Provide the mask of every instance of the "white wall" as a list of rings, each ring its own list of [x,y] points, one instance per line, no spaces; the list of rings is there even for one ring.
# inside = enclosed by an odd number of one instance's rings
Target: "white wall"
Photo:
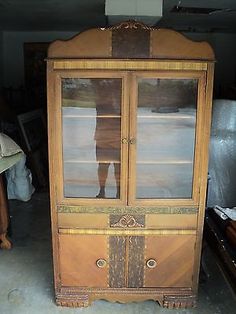
[[[17,87],[24,84],[24,53],[23,49],[24,47],[24,42],[49,42],[53,41],[57,39],[68,39],[76,34],[73,32],[46,32],[13,32],[3,31],[3,54],[4,76],[4,86],[6,87],[10,86]]]

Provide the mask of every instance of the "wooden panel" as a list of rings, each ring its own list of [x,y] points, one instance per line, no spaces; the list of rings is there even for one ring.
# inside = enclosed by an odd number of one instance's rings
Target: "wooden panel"
[[[71,39],[62,41],[63,40],[57,40],[51,44],[48,50],[48,58],[57,58],[62,57],[66,58],[83,57],[102,57],[106,58],[111,56],[111,34],[112,34],[110,30],[103,30],[99,28],[97,29],[93,29],[85,31],[79,34]]]
[[[60,263],[61,285],[64,286],[75,286],[98,287],[107,287],[108,267],[100,268],[95,264],[98,259],[105,259],[108,263],[107,237],[103,235],[90,236],[84,235],[59,235],[59,249]]]
[[[210,45],[206,42],[195,42],[187,38],[180,33],[172,30],[166,29],[159,29],[151,31],[151,57],[159,58],[174,59],[181,59],[188,60],[186,59],[203,60],[214,60],[215,58],[213,50]]]
[[[143,286],[144,268],[143,259],[144,261],[144,253],[145,237],[139,236],[132,236],[127,240],[129,240],[128,247],[128,274],[127,287],[132,288],[138,288]]]
[[[199,208],[195,206],[193,207],[187,207],[181,206],[183,207],[171,206],[151,206],[147,207],[141,206],[112,206],[106,206],[100,205],[92,206],[78,205],[74,206],[68,205],[63,205],[57,206],[58,213],[96,213],[119,214],[150,214],[196,214]]]
[[[108,227],[108,218],[109,216],[105,214],[87,214],[67,213],[58,213],[58,224],[59,228],[104,228]]]
[[[144,287],[191,287],[192,285],[193,268],[194,260],[194,249],[196,238],[190,235],[180,235],[176,236],[150,236],[146,237],[145,250],[145,264],[150,259],[155,259],[158,265],[154,268],[145,267],[144,276],[145,276],[144,283]]]
[[[4,175],[0,174],[0,234],[6,234],[8,226],[8,213],[7,200],[6,193],[3,181],[3,176]]]
[[[99,235],[131,235],[129,236],[134,235],[132,236],[139,235],[170,235],[196,235],[198,231],[191,229],[160,229],[150,229],[148,230],[143,228],[143,229],[139,228],[135,229],[122,229],[113,228],[107,229],[76,229],[60,228],[59,231],[60,234],[71,234],[76,235],[74,234]]]
[[[110,259],[109,266],[109,286],[112,288],[118,288],[125,287],[125,270],[126,248],[126,237],[118,236],[110,236],[109,239],[109,261]]]
[[[114,59],[108,60],[88,60],[85,59],[81,60],[59,60],[53,61],[53,69],[56,70],[72,69],[89,70],[150,70],[189,70],[187,71],[193,70],[199,71],[207,69],[207,62],[192,62],[188,61],[184,62],[180,60],[178,61],[169,61],[145,60],[145,62],[142,60],[112,60]]]
[[[148,58],[150,53],[149,51],[150,43],[150,33],[148,30],[136,29],[137,30],[132,29],[124,31],[124,29],[116,29],[118,30],[113,30],[112,35],[112,57],[115,58]],[[139,43],[137,46],[137,42]]]
[[[134,22],[135,25],[131,22],[120,27],[119,25],[110,29],[102,29],[100,28],[88,30],[79,34],[71,39],[66,41],[56,41],[51,44],[48,51],[48,58],[56,58],[95,57],[102,57],[104,58],[112,56],[112,41],[113,43],[113,57],[134,57],[145,58],[149,57],[149,49],[151,52],[151,57],[157,58],[176,59],[214,60],[215,58],[214,53],[210,45],[205,42],[195,42],[172,30],[151,28],[140,23]],[[112,38],[112,32],[113,34],[113,41]]]
[[[8,213],[7,198],[5,189],[3,181],[3,176],[4,175],[0,174],[0,248],[5,249],[9,249],[11,248],[11,244],[7,237],[8,221]]]
[[[153,229],[157,228],[168,229],[168,228],[172,229],[176,229],[180,228],[185,229],[195,229],[197,226],[197,215],[195,214],[159,214],[157,215],[153,214],[149,214],[147,215],[146,216],[146,228],[150,228]]]

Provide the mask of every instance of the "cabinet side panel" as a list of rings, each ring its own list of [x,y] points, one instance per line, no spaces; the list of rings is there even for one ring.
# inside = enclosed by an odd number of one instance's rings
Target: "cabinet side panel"
[[[175,236],[169,235],[167,236],[147,236],[145,243],[145,260],[154,259],[157,264],[155,268],[151,268],[145,267],[144,276],[145,276],[144,287],[192,287],[192,282],[194,258],[195,236],[189,235],[179,235]]]
[[[109,262],[109,286],[112,288],[118,288],[125,287],[125,269],[126,247],[126,238],[121,236],[110,236],[109,239],[109,257],[110,255]]]

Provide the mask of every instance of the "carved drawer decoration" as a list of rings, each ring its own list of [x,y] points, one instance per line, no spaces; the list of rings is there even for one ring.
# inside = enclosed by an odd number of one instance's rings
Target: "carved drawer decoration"
[[[110,215],[110,227],[117,228],[144,228],[145,226],[145,215],[133,215],[128,214],[124,215]]]

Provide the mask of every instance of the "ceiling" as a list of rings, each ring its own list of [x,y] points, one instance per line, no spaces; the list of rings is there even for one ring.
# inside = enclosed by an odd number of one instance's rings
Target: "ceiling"
[[[107,25],[107,19],[105,15],[105,0],[71,0],[67,1],[63,0],[0,0],[0,30],[11,31],[22,30],[33,31],[53,30],[62,31],[77,31],[83,28],[98,27],[103,27]],[[236,32],[236,0],[225,0],[221,1],[213,0],[200,0],[196,1],[180,0],[163,0],[163,16],[156,26],[172,28],[182,31],[211,32]],[[170,11],[175,7],[190,7],[224,9],[207,14],[174,13]]]

